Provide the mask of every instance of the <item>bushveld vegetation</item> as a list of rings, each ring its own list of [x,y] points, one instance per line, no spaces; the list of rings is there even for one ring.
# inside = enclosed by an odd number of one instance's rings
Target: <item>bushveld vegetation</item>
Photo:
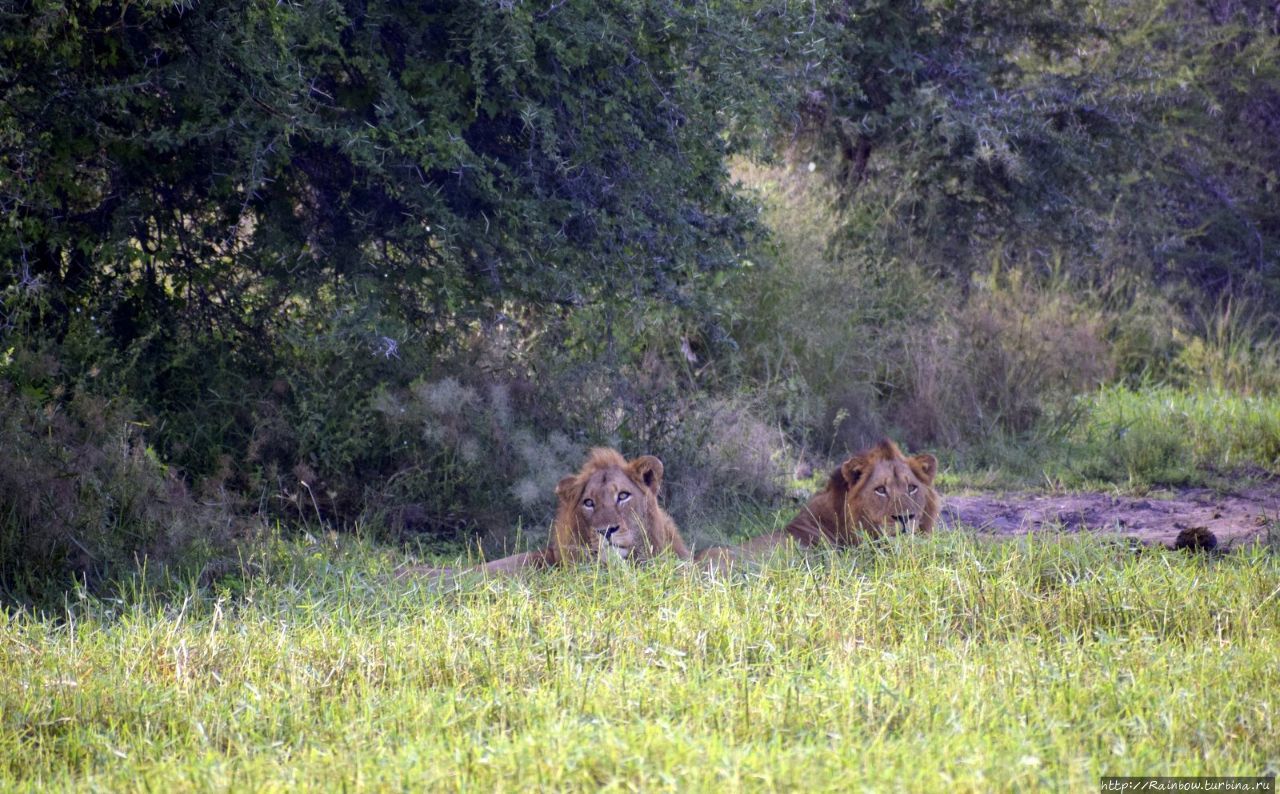
[[[222,567],[273,522],[368,531],[429,546],[482,539],[493,551],[520,525],[542,526],[550,515],[549,484],[592,443],[658,454],[667,462],[670,508],[685,524],[786,494],[790,478],[883,435],[939,451],[952,469],[1015,472],[1014,480],[1181,482],[1204,478],[1206,464],[1276,470],[1273,401],[1280,363],[1275,337],[1280,239],[1277,17],[1266,4],[1181,2],[712,4],[450,3],[423,8],[336,2],[299,4],[4,4],[0,53],[0,257],[0,368],[4,403],[0,587],[11,599],[56,601],[72,580],[101,585],[136,569]],[[1170,389],[1205,404],[1200,433],[1124,413],[1164,404]],[[1203,386],[1261,416],[1220,445]]]
[[[664,503],[697,547],[778,529],[831,463],[883,435],[940,457],[942,489],[1025,487],[1137,489],[1275,478],[1280,464],[1280,18],[1273,2],[1176,0],[757,2],[151,2],[0,0],[0,788],[833,789],[1087,788],[1102,774],[1277,774],[1278,517],[1259,543],[1218,557],[1145,550],[1101,538],[1044,536],[991,545],[960,531],[767,561],[716,578],[673,561],[448,584],[392,578],[396,564],[542,542],[554,508],[553,487],[597,443],[664,460]]]

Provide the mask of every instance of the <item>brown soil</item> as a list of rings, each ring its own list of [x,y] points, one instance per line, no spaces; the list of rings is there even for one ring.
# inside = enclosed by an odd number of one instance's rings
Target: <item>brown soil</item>
[[[1006,537],[1041,531],[1104,532],[1153,544],[1172,546],[1181,531],[1204,526],[1216,536],[1220,548],[1231,548],[1266,535],[1268,527],[1280,529],[1280,482],[1273,481],[1226,493],[1204,488],[1178,489],[1144,497],[1130,497],[1090,492],[1058,495],[1022,493],[947,497],[941,516],[947,525],[961,524],[983,534]]]

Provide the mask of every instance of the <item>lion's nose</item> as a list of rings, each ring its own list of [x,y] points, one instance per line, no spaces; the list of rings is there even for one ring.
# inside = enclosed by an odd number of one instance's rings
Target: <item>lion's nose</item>
[[[595,530],[607,540],[609,540],[613,534],[619,530],[619,525],[610,525],[598,528]]]
[[[915,514],[902,514],[893,516],[894,521],[900,526],[904,526],[916,519]]]

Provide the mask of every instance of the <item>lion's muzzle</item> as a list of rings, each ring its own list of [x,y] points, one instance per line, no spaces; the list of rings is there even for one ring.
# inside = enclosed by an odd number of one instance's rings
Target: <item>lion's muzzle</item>
[[[893,520],[899,528],[908,528],[915,525],[917,517],[915,513],[907,513],[892,516]]]

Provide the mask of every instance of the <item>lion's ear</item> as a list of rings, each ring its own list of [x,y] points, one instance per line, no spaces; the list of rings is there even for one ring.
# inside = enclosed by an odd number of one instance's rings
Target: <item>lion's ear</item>
[[[868,462],[861,456],[855,456],[843,462],[839,468],[832,474],[832,484],[837,485],[845,489],[851,488],[861,480]]]
[[[660,489],[664,473],[664,467],[659,458],[651,455],[646,455],[635,459],[628,464],[629,475],[632,479],[645,485],[656,495]]]
[[[909,459],[909,464],[921,481],[927,485],[932,485],[934,481],[937,471],[937,460],[935,456],[926,453],[914,456]]]
[[[561,479],[557,485],[555,490],[557,497],[563,504],[576,499],[577,476],[571,475]]]

